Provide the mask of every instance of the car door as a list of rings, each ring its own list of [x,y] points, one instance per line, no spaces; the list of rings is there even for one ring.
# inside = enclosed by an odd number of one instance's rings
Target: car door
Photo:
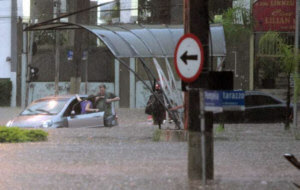
[[[103,126],[104,124],[103,118],[104,112],[95,112],[91,113],[81,114],[81,109],[80,102],[75,98],[68,106],[65,112],[64,113],[64,117],[66,117],[68,125],[68,127],[72,128],[87,127],[96,127]],[[86,97],[80,97],[82,99]]]
[[[282,103],[279,101],[267,95],[247,95],[245,101],[246,107],[245,118],[245,122],[252,123],[271,123],[280,121],[282,118]]]
[[[93,113],[88,113],[82,114],[72,115],[68,117],[68,124],[69,128],[73,128],[90,127],[97,127],[104,126],[103,120],[104,112],[91,112]]]

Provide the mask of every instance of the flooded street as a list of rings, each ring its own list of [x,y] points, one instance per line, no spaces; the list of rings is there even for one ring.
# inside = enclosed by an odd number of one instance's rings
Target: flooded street
[[[152,134],[157,128],[146,121],[147,117],[142,110],[118,109],[120,125],[112,128],[62,129],[49,129],[49,138],[47,142],[10,144],[0,144],[0,189],[117,189],[139,189],[143,190],[160,189],[203,189],[199,182],[189,182],[187,175],[187,153],[188,147],[186,142],[152,142]],[[300,182],[300,172],[283,158],[283,153],[293,153],[300,159],[300,141],[295,141],[290,130],[285,132],[283,124],[270,124],[266,125],[225,125],[225,132],[215,133],[214,155],[215,163],[215,180],[209,183],[209,189],[294,189],[292,182]],[[6,108],[0,108],[1,116],[7,116],[1,119],[2,124],[15,114],[18,109]]]

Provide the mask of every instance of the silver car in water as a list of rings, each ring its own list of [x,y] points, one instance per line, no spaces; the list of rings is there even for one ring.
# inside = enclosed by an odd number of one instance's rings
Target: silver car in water
[[[97,112],[81,114],[81,110],[79,102],[75,95],[61,95],[57,96],[50,96],[39,99],[34,101],[23,111],[16,117],[8,122],[5,126],[10,127],[36,128],[53,128],[68,127],[72,128],[85,127],[99,127],[104,126],[103,115],[104,117],[104,112]],[[80,98],[83,99],[87,97],[87,95],[79,95]]]

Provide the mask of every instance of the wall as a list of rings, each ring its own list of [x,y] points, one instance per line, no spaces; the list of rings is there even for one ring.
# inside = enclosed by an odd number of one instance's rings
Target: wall
[[[54,83],[52,82],[34,82],[30,84],[29,93],[29,97],[28,99],[30,103],[34,100],[47,96],[53,95],[55,90],[54,89]],[[136,108],[143,108],[145,107],[151,93],[144,85],[141,81],[137,81],[136,84]],[[107,87],[107,91],[112,92],[114,92],[114,83],[100,83],[97,82],[93,83],[88,83],[88,93],[86,94],[94,94],[94,95],[98,93],[98,86],[101,84],[105,84]],[[70,89],[70,83],[68,82],[60,82],[59,85],[59,94],[68,94],[68,93]],[[81,83],[80,94],[84,94],[85,90],[85,83]],[[181,82],[177,80],[177,88],[180,88]],[[147,84],[151,84],[147,81],[146,80]]]
[[[249,51],[249,43],[250,45],[248,38],[245,38],[245,39],[239,42],[239,44],[235,45],[228,43],[227,44],[227,55],[225,61],[225,70],[235,71],[234,72],[234,89],[239,89],[248,90],[249,88],[249,60],[250,56]]]
[[[37,99],[47,96],[54,95],[55,89],[55,87],[54,82],[32,82],[34,83],[30,83],[28,101],[31,102]],[[99,90],[98,86],[101,84],[105,84],[107,87],[107,91],[110,92],[114,92],[114,84],[112,83],[88,83],[88,93],[86,94],[92,94],[96,95],[97,94]],[[59,94],[68,94],[68,93],[70,89],[70,83],[68,82],[60,82],[59,85]],[[85,90],[85,83],[81,83],[80,90],[80,94],[84,94]]]
[[[11,72],[10,74],[11,68],[10,61],[5,60],[7,57],[11,57],[11,8],[11,0],[3,0],[1,1],[0,2],[0,29],[1,27],[0,34],[0,38],[1,44],[5,44],[0,46],[0,78],[10,78],[11,76]]]

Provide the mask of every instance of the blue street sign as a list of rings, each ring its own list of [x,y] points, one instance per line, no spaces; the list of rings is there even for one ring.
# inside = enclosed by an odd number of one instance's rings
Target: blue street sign
[[[222,98],[223,110],[244,110],[245,108],[245,92],[240,90],[236,91],[221,91],[222,95]]]
[[[207,111],[218,112],[222,112],[223,109],[222,104],[222,97],[220,91],[204,91],[204,99],[205,105],[204,110]]]
[[[240,90],[236,91],[206,91],[204,92],[204,96],[205,108],[204,106],[205,111],[220,112],[228,110],[234,111],[235,110],[244,110],[245,108],[245,92]]]

